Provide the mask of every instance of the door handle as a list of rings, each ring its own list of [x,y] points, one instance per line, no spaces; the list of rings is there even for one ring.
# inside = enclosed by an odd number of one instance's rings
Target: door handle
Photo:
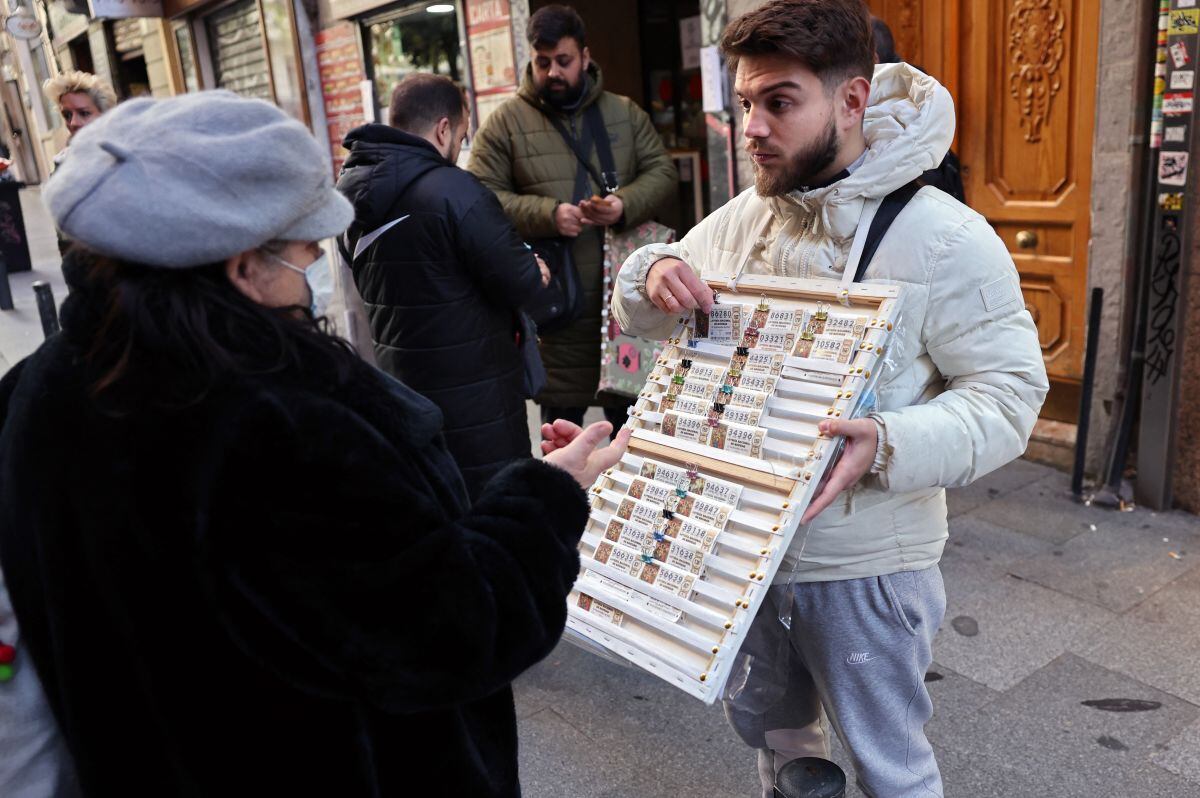
[[[1035,232],[1028,230],[1022,230],[1017,233],[1015,238],[1018,248],[1023,249],[1032,249],[1036,247],[1038,243],[1038,237]]]

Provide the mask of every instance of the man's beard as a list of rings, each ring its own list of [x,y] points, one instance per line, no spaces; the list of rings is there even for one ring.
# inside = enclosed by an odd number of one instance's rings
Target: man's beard
[[[836,159],[840,144],[834,122],[831,118],[823,136],[792,156],[774,170],[754,162],[756,192],[763,197],[782,196],[794,190],[814,183],[818,175],[827,169]],[[781,155],[757,146],[746,146],[751,155],[756,152]]]
[[[548,103],[559,108],[573,105],[581,98],[586,78],[586,72],[581,72],[578,82],[571,84],[566,81],[554,80],[547,80],[539,90],[540,97]]]

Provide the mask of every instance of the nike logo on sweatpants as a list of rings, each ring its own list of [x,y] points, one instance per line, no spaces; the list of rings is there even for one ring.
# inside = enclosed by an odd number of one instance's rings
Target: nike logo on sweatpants
[[[869,652],[855,652],[849,654],[846,658],[846,663],[852,665],[864,664],[877,658],[869,654]]]

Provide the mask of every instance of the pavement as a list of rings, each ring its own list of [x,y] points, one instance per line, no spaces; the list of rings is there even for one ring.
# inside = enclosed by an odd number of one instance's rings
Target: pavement
[[[37,281],[50,283],[57,303],[61,304],[67,293],[53,224],[42,202],[39,187],[28,187],[19,192],[30,252],[33,270],[9,275],[9,282],[14,302],[14,310],[0,312],[0,374],[4,373],[10,366],[34,351],[44,339],[32,284]]]
[[[926,679],[936,711],[927,731],[936,749],[949,796],[976,798],[1039,796],[1091,798],[1200,798],[1200,518],[1182,513],[1118,512],[1074,503],[1065,473],[1020,459],[967,488],[949,491],[951,534],[942,563],[949,605]],[[565,643],[514,683],[521,739],[521,771],[525,798],[751,798],[759,794],[754,755],[728,729],[720,707],[708,707],[650,675],[604,660]],[[35,271],[10,276],[16,309],[0,312],[0,373],[41,344],[42,334],[31,285],[38,278],[51,284],[60,303],[65,294],[53,229],[35,187],[21,193]],[[853,779],[853,767],[841,746],[835,746],[833,757]],[[863,795],[851,785],[847,796]]]
[[[951,535],[942,562],[949,608],[934,644],[935,661],[925,678],[936,710],[927,732],[936,750],[948,795],[975,798],[1035,796],[1094,798],[1200,798],[1200,519],[1184,513],[1122,512],[1080,505],[1071,498],[1067,474],[1020,459],[966,488],[949,491]],[[687,795],[708,798],[747,798],[759,795],[754,754],[730,732],[719,707],[708,707],[646,673],[611,663],[563,642],[551,656],[518,679],[515,688],[521,738],[521,769],[525,798],[662,798]],[[832,756],[853,781],[853,766],[840,744]],[[864,795],[851,785],[847,796]]]

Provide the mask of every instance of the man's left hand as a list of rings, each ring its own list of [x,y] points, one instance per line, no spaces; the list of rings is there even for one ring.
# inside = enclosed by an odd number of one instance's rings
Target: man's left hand
[[[842,436],[846,438],[845,449],[820,493],[814,497],[800,521],[805,524],[811,522],[845,490],[856,484],[870,469],[874,461],[878,444],[878,429],[875,421],[869,418],[848,421],[822,421],[818,426],[819,431],[826,436]]]
[[[601,200],[593,199],[582,200],[578,205],[583,212],[586,222],[598,226],[613,226],[620,222],[624,214],[624,207],[621,198],[614,194],[610,194]]]

